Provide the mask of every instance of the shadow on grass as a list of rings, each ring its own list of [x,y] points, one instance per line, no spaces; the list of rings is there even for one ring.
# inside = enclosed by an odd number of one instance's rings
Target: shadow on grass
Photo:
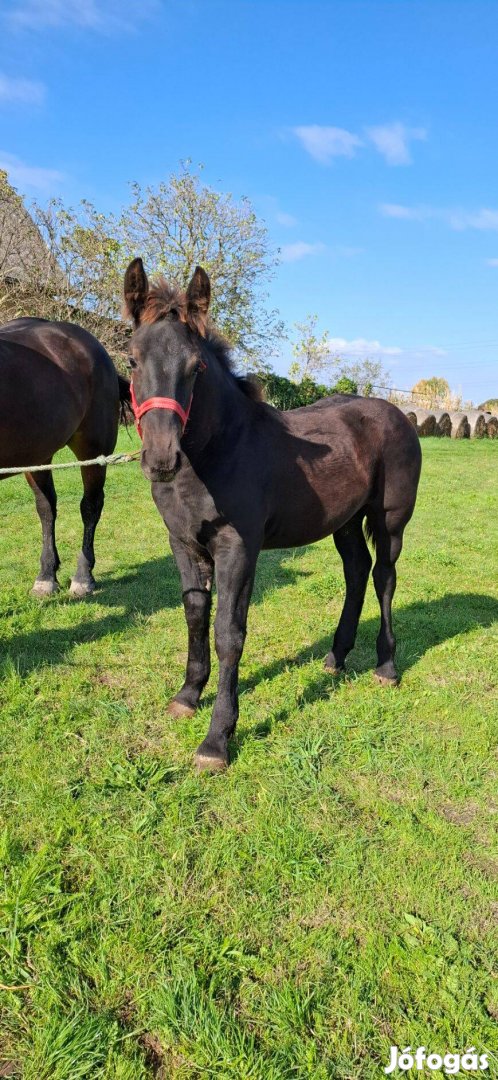
[[[103,605],[121,610],[62,628],[46,628],[19,635],[9,641],[7,647],[0,645],[2,659],[10,656],[22,676],[47,665],[66,661],[74,647],[89,642],[98,641],[112,634],[122,634],[127,631],[135,632],[141,620],[165,609],[174,609],[181,606],[181,581],[173,556],[166,556],[134,564],[122,576],[116,577],[114,572],[100,575],[96,592],[83,600],[70,602],[91,612],[92,607]],[[311,573],[300,566],[299,560],[307,549],[303,548],[291,555],[286,552],[264,552],[260,558],[252,602],[259,603],[269,591],[295,584],[298,579]],[[49,601],[50,606],[68,602],[68,596],[64,589]],[[4,609],[3,618],[13,613]],[[187,634],[185,626],[185,650],[187,645]]]
[[[423,657],[426,652],[452,638],[476,629],[489,627],[498,621],[498,601],[489,596],[471,593],[456,593],[426,602],[418,601],[395,611],[394,627],[399,647],[396,659],[396,667],[401,677]],[[252,690],[263,680],[271,680],[294,666],[302,666],[318,659],[324,659],[330,648],[333,634],[327,634],[308,647],[294,654],[260,667],[256,675],[240,680],[240,692]],[[360,623],[356,646],[347,659],[347,670],[360,674],[376,668],[376,638],[379,627],[379,619],[371,618]],[[338,681],[345,679],[345,674],[335,677],[322,670],[310,678],[300,699],[300,706],[329,697]],[[288,719],[289,710],[284,708],[271,718],[251,727],[238,729],[233,742],[232,759],[236,758],[246,738],[264,737],[269,734],[273,726]]]

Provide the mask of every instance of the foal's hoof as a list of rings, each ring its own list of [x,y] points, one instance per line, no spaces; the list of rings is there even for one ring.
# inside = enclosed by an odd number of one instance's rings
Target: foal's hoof
[[[78,599],[91,595],[95,590],[97,584],[93,581],[85,582],[80,582],[72,578],[70,586],[69,593],[73,598]]]
[[[345,673],[345,667],[330,666],[326,661],[324,664],[324,669],[326,673],[334,677],[339,676]]]
[[[224,758],[211,756],[205,753],[196,752],[194,759],[195,765],[198,771],[202,771],[214,773],[224,771],[228,766],[228,760]]]
[[[389,687],[394,687],[398,686],[400,681],[398,676],[388,676],[374,672],[374,678],[378,684],[384,687],[391,686]]]
[[[175,718],[180,718],[191,717],[195,715],[195,709],[174,699],[169,702],[166,710],[169,715]]]
[[[334,654],[331,651],[327,656],[324,662],[324,669],[326,673],[332,676],[337,676],[342,674],[346,671],[344,665],[337,664]]]
[[[59,592],[59,586],[56,580],[50,579],[36,579],[33,587],[31,591],[31,596],[39,598],[44,598]]]

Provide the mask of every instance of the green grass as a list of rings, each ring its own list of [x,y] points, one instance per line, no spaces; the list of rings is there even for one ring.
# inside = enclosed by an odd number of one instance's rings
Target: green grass
[[[498,526],[498,443],[425,440],[422,490],[400,563],[395,609],[401,688],[382,690],[372,682],[378,609],[371,584],[347,678],[334,683],[321,668],[342,603],[342,569],[331,540],[303,550],[262,554],[241,670],[241,716],[230,770],[223,776],[196,775],[190,762],[206,730],[215,687],[215,670],[202,709],[191,721],[171,721],[164,706],[182,682],[186,637],[177,576],[162,523],[137,465],[120,466],[109,471],[106,507],[96,540],[98,591],[87,602],[70,601],[66,590],[42,604],[28,596],[39,565],[39,527],[30,492],[22,478],[0,484],[2,657],[0,849],[3,877],[0,905],[0,982],[11,989],[0,991],[0,1074],[40,1080],[208,1077],[265,1080],[380,1077],[392,1044],[442,1051],[497,1051],[498,986],[497,913]],[[78,472],[58,475],[60,584],[67,587],[80,543]],[[488,1075],[498,1075],[494,1056]]]

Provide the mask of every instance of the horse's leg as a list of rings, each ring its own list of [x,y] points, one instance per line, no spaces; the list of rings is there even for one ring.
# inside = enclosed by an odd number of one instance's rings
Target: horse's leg
[[[183,600],[188,632],[188,656],[184,685],[168,705],[168,713],[173,716],[192,716],[196,710],[203,690],[209,678],[210,670],[210,657],[209,630],[211,607],[211,593],[214,565],[207,551],[201,556],[194,557],[183,542],[170,535],[170,544],[181,576]]]
[[[56,575],[60,565],[60,561],[55,540],[55,524],[57,513],[57,498],[51,470],[32,473],[26,473],[26,478],[35,496],[36,508],[42,525],[42,550],[39,574],[35,581],[31,594],[38,597],[44,597],[58,591],[59,587]]]
[[[82,548],[78,560],[76,572],[71,581],[70,592],[73,597],[80,598],[92,593],[95,588],[95,582],[92,571],[95,564],[94,545],[95,530],[100,519],[104,503],[104,487],[107,469],[103,466],[85,466],[81,470],[84,492],[80,505],[80,510],[83,523],[83,537]]]
[[[382,685],[397,685],[399,681],[394,663],[396,642],[392,627],[392,601],[396,586],[396,562],[402,550],[403,533],[407,518],[396,511],[382,511],[373,517],[369,517],[374,537],[377,557],[373,572],[373,578],[381,612],[381,622],[377,642],[378,665],[376,669],[375,676]]]
[[[214,771],[228,766],[228,740],[234,731],[238,716],[238,668],[245,640],[248,608],[253,585],[257,554],[250,555],[238,537],[237,542],[228,548],[224,547],[215,556],[216,577],[218,602],[215,623],[215,645],[219,663],[219,677],[217,694],[208,734],[194,755],[197,768]]]
[[[346,594],[341,616],[334,636],[332,648],[325,660],[325,669],[333,674],[343,670],[346,657],[354,645],[372,561],[363,532],[363,510],[334,534],[334,542],[342,559],[346,588]]]

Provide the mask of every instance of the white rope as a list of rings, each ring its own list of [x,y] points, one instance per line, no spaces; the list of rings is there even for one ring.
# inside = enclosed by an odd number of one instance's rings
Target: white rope
[[[81,461],[77,460],[63,463],[36,465],[18,467],[0,468],[0,475],[12,475],[59,469],[78,468],[95,465],[103,466],[128,463],[140,458],[141,450],[131,454],[126,454],[100,455],[96,458]]]

